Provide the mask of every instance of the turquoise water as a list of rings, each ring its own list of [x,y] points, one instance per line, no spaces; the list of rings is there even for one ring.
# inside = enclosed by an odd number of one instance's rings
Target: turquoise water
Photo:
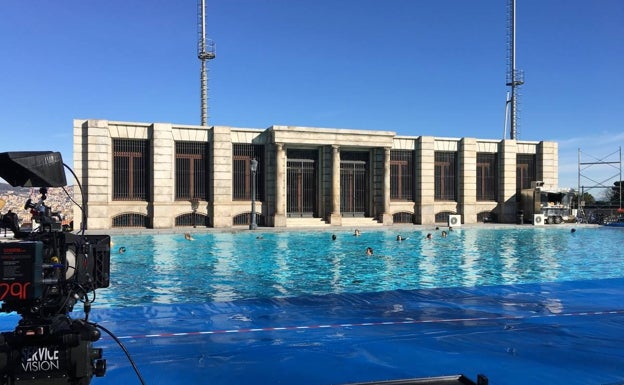
[[[94,307],[120,307],[161,303],[188,303],[223,302],[241,299],[287,297],[315,294],[357,293],[449,287],[461,287],[586,280],[624,277],[624,231],[617,229],[584,227],[571,234],[569,227],[548,227],[539,228],[531,227],[505,229],[483,228],[454,229],[447,238],[441,238],[441,230],[401,230],[404,241],[396,241],[397,230],[364,231],[358,238],[350,232],[281,232],[247,231],[224,233],[211,232],[193,234],[194,240],[188,242],[182,234],[112,236],[111,269],[111,287],[99,291]],[[366,247],[373,247],[374,255],[366,255]],[[424,239],[428,231],[434,235],[432,240]],[[122,246],[127,250],[122,255],[116,251]],[[338,238],[332,242],[331,235],[336,234]]]

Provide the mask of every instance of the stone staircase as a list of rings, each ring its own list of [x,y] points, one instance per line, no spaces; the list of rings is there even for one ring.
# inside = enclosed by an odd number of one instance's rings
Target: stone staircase
[[[376,227],[380,227],[384,225],[375,219],[370,217],[342,217],[342,227],[355,228]]]

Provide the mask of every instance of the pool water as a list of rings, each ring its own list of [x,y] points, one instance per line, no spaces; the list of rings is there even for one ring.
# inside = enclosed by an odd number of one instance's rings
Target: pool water
[[[398,229],[366,230],[358,238],[346,231],[336,231],[337,239],[332,241],[332,232],[317,231],[295,232],[274,231],[200,232],[189,242],[180,234],[128,235],[112,237],[111,287],[99,291],[89,319],[110,330],[123,342],[148,384],[272,385],[277,384],[333,385],[463,374],[474,380],[480,372],[488,377],[491,385],[557,384],[576,385],[599,384],[624,385],[624,229],[579,226],[573,234],[568,226],[493,228],[482,226],[457,228],[446,239],[435,229],[400,229],[405,241],[396,241]],[[105,335],[93,345],[103,349],[108,368],[105,377],[92,379],[92,385],[140,384],[125,354],[111,337]],[[15,314],[0,317],[0,330],[12,330],[19,319]],[[365,255],[366,247],[373,247],[374,255]],[[434,235],[432,240],[424,239],[428,231]],[[74,318],[84,316],[77,307]]]
[[[402,289],[407,290],[448,287],[462,287],[584,280],[624,277],[624,261],[623,255],[624,232],[619,229],[587,228],[571,233],[569,226],[536,228],[482,228],[456,229],[443,239],[440,230],[410,230],[399,233],[407,240],[397,241],[398,231],[364,231],[357,237],[351,232],[276,232],[248,231],[224,233],[195,233],[192,241],[186,240],[183,234],[167,234],[112,236],[111,287],[100,291],[94,307],[122,307],[151,304],[219,302],[255,298],[294,297],[300,295],[378,292]],[[366,247],[373,247],[374,255],[366,255]],[[121,246],[127,250],[122,254],[116,252]],[[430,241],[425,236],[430,232],[433,236]]]

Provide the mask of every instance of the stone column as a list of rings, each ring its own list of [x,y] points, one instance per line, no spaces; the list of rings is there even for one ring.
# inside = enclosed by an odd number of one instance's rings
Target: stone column
[[[218,228],[222,228],[231,227],[233,223],[232,212],[232,166],[233,162],[232,157],[232,136],[230,127],[217,126],[213,127],[212,149],[213,153],[212,166],[213,171],[211,183],[212,189],[212,200],[209,207],[211,215],[213,219],[213,227]]]
[[[276,181],[275,202],[274,227],[286,227],[285,187],[286,183],[285,160],[285,156],[284,145],[281,143],[276,143]]]
[[[499,192],[498,205],[499,203],[498,218],[499,222],[506,223],[515,223],[517,214],[516,193],[516,172],[517,142],[514,140],[504,140],[499,143]]]
[[[108,229],[111,225],[109,209],[112,198],[113,171],[112,144],[108,120],[74,120],[74,170],[83,187],[86,201],[82,201],[82,196],[76,193],[76,198],[87,212],[87,229]],[[74,205],[74,229],[79,229],[83,219],[79,205]]]
[[[342,222],[342,219],[340,211],[340,162],[340,148],[336,145],[332,145],[332,210],[329,221],[332,225],[341,226]]]
[[[551,142],[541,141],[537,147],[537,171],[536,180],[540,180],[544,182],[544,184],[550,188],[558,188],[558,162],[558,144],[555,142]]]
[[[390,165],[391,161],[391,148],[387,147],[384,150],[384,161],[383,165],[384,169],[383,178],[383,188],[384,210],[382,214],[382,223],[385,225],[393,225],[393,219],[392,215],[390,211],[390,177],[391,169]]]
[[[459,178],[459,200],[458,204],[459,212],[463,217],[463,223],[468,224],[477,222],[477,190],[476,179],[477,157],[477,143],[475,138],[463,138],[459,144],[459,165],[460,169]]]
[[[172,214],[172,208],[174,204],[174,187],[175,181],[173,165],[175,164],[174,143],[172,135],[172,125],[164,123],[154,123],[152,127],[152,157],[153,161],[152,194],[152,220],[154,229],[165,228],[173,228],[175,224]]]
[[[415,220],[417,224],[435,224],[435,141],[434,137],[424,136],[417,139],[416,144],[415,142],[417,159],[416,164],[416,182],[415,206],[414,210],[415,214]]]

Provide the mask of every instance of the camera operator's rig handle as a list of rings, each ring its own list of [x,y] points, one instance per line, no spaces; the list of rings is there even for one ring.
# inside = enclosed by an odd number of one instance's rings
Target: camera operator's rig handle
[[[63,218],[61,212],[52,212],[51,207],[46,205],[45,201],[47,198],[47,188],[42,186],[39,190],[41,197],[37,203],[33,203],[32,199],[28,198],[25,203],[24,208],[26,210],[30,210],[32,223],[37,222],[41,225],[40,231],[57,231],[61,229]]]

